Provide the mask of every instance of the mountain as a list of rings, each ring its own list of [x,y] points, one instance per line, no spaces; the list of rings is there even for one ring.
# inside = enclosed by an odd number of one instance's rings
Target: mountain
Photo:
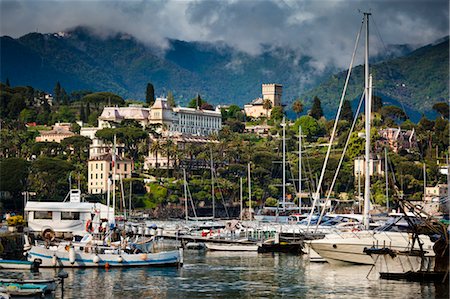
[[[168,47],[163,49],[154,45],[144,44],[124,32],[102,37],[94,34],[90,28],[78,27],[66,32],[50,34],[30,33],[16,39],[6,36],[0,37],[0,80],[5,82],[7,77],[13,85],[28,85],[52,93],[57,80],[69,92],[76,90],[111,91],[125,98],[144,99],[147,82],[153,83],[156,95],[166,94],[169,90],[173,92],[178,103],[184,105],[198,93],[211,104],[237,104],[241,106],[260,96],[262,83],[283,83],[283,100],[290,110],[292,100],[302,95],[307,109],[314,94],[318,95],[322,100],[327,119],[333,117],[346,72],[336,73],[340,70],[331,66],[320,72],[315,71],[310,57],[299,54],[297,50],[264,45],[264,51],[258,55],[251,55],[237,50],[223,43],[188,42],[177,40],[167,40]],[[370,58],[374,63],[375,91],[383,95],[385,99],[401,102],[417,113],[421,108],[430,111],[433,103],[448,94],[448,39],[413,51],[414,45],[388,45],[384,54]],[[354,69],[356,77],[351,81],[349,99],[356,99],[362,77],[362,66]],[[431,101],[423,101],[428,95]]]
[[[51,92],[58,80],[67,91],[87,89],[94,91],[110,91],[127,98],[144,99],[146,84],[150,81],[155,87],[157,95],[164,94],[171,90],[180,103],[185,103],[199,93],[205,99],[214,104],[245,104],[260,96],[262,83],[279,83],[284,85],[283,99],[293,98],[307,88],[312,88],[317,82],[338,70],[331,67],[327,69],[320,75],[311,76],[313,69],[309,64],[310,58],[298,55],[294,50],[267,46],[265,51],[259,55],[251,55],[234,49],[222,43],[213,43],[188,42],[177,40],[168,40],[168,48],[164,51],[153,45],[144,44],[127,34],[120,33],[107,37],[100,37],[92,34],[90,28],[78,27],[68,32],[52,34],[29,33],[17,39],[5,36],[0,39],[1,79],[4,83],[7,77],[13,85],[30,85],[36,88]]]
[[[404,56],[377,63],[371,66],[371,71],[373,78],[374,93],[382,98],[385,105],[395,105],[403,108],[413,121],[417,121],[422,115],[433,116],[432,105],[437,102],[448,101],[449,91],[449,38],[447,37],[436,42],[417,49]],[[325,114],[329,117],[334,117],[341,95],[347,73],[346,71],[334,75],[314,88],[306,92],[301,96],[307,103],[311,103],[313,97],[317,96],[321,99]],[[364,81],[364,65],[353,68],[346,99],[356,102],[363,91]]]

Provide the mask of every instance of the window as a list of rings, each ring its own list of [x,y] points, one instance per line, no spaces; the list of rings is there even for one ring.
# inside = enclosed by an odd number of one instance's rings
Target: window
[[[50,211],[35,211],[34,214],[34,219],[52,219],[52,212]]]
[[[103,179],[103,173],[101,173],[100,176],[101,179]]]
[[[97,180],[98,178],[98,174],[96,172],[95,177]]]
[[[61,212],[61,220],[80,220],[80,212]]]
[[[124,167],[124,171],[127,171],[127,164],[125,162]]]
[[[95,163],[95,168],[98,169],[98,163]]]
[[[100,164],[101,168],[101,171],[103,171],[103,164],[104,163]]]

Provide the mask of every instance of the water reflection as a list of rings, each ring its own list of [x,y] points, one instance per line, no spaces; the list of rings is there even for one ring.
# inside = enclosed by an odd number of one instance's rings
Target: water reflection
[[[64,294],[64,298],[256,298],[265,297],[276,298],[281,297],[292,298],[448,298],[448,289],[430,284],[380,280],[375,272],[366,278],[371,266],[334,266],[324,263],[311,263],[303,257],[285,254],[230,253],[186,251],[185,265],[181,268],[77,269],[65,269],[69,276],[66,280]],[[59,270],[41,269],[40,277],[54,277]],[[61,299],[61,292],[59,288],[56,297]],[[5,277],[8,272],[1,271],[0,276]]]

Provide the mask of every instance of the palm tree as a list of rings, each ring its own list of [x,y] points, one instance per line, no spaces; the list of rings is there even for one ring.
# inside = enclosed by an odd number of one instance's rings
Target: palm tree
[[[303,111],[304,105],[303,107],[303,102],[299,99],[297,99],[293,102],[292,107],[293,111],[297,114],[297,119]]]
[[[162,146],[159,140],[160,139],[154,139],[150,146],[150,152],[155,155],[155,164],[157,170],[159,168],[158,159],[158,152],[162,150]]]
[[[266,119],[268,119],[268,114],[270,109],[272,109],[272,103],[270,99],[264,99],[263,102],[263,109],[267,110],[266,111]]]

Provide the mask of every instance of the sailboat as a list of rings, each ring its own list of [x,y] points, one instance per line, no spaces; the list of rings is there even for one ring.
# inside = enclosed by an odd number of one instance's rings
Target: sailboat
[[[399,250],[411,247],[410,233],[403,231],[404,232],[395,231],[395,225],[389,225],[379,230],[369,231],[370,186],[369,166],[370,152],[370,122],[372,87],[372,77],[369,72],[369,19],[370,13],[364,13],[365,39],[365,87],[364,91],[365,103],[365,130],[366,134],[365,147],[365,156],[364,171],[365,175],[364,206],[364,230],[357,232],[334,234],[326,235],[324,239],[311,241],[310,244],[313,250],[330,263],[337,264],[347,263],[362,264],[373,264],[374,260],[364,253],[364,249],[376,246],[380,246],[392,248]],[[427,249],[432,248],[433,244],[427,237],[420,237],[420,243]],[[348,81],[351,70],[350,66],[345,87],[344,92]],[[359,40],[359,33],[358,35],[355,50]],[[396,219],[397,223],[402,219]]]
[[[254,216],[255,220],[262,222],[270,222],[287,223],[290,218],[291,220],[290,214],[301,213],[301,207],[296,205],[292,202],[286,201],[286,126],[287,126],[285,118],[283,118],[283,122],[281,124],[283,131],[282,160],[282,201],[277,203],[277,207],[264,207],[260,210],[258,214]],[[301,173],[300,178],[301,180]],[[301,189],[301,182],[300,187]],[[300,151],[301,154],[301,148]]]

